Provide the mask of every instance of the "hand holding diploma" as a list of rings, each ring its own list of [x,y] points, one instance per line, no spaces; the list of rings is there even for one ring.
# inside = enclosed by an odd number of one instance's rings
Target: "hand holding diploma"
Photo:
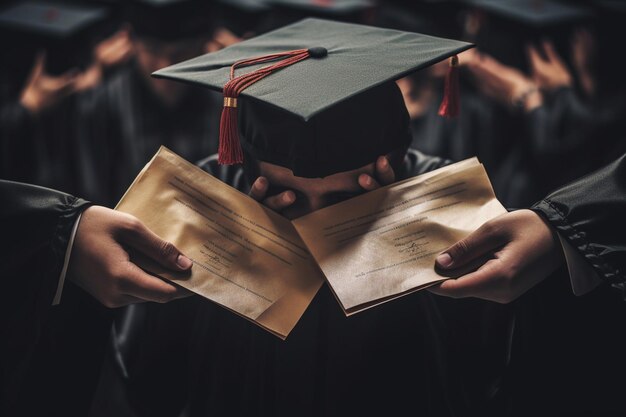
[[[354,179],[365,193],[291,221],[286,217],[297,195],[288,189],[268,196],[271,185],[268,178],[258,177],[248,197],[162,147],[131,186],[116,209],[135,215],[157,234],[182,250],[194,263],[191,273],[186,275],[167,270],[153,261],[138,254],[133,259],[147,270],[205,297],[258,324],[281,338],[286,339],[326,278],[347,316],[448,279],[434,268],[436,256],[455,242],[465,237],[484,223],[506,211],[496,199],[483,166],[474,158],[396,183],[393,169],[385,156],[379,157],[370,174],[362,174]]]
[[[346,314],[352,314],[442,281],[450,277],[439,274],[434,267],[436,256],[451,244],[464,237],[488,220],[506,212],[495,197],[483,166],[474,158],[454,164],[426,174],[396,183],[310,214],[293,221],[294,226],[315,258]]]
[[[323,283],[323,277],[305,246],[289,221],[246,195],[223,183],[165,148],[161,149],[139,175],[119,203],[117,209],[137,216],[153,231],[182,250],[195,264],[188,275],[174,273],[145,258],[136,259],[150,272],[168,279],[227,308],[283,338],[287,337]]]

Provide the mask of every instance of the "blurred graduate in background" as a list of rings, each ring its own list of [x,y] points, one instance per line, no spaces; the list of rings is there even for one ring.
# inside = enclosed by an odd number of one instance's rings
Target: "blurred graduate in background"
[[[102,204],[115,205],[137,173],[163,144],[192,162],[217,149],[216,127],[219,115],[219,102],[214,94],[150,78],[150,73],[161,67],[193,57],[205,51],[213,33],[213,23],[210,4],[202,1],[163,1],[137,0],[126,3],[125,15],[135,59],[126,67],[97,88],[81,95],[77,128],[81,139],[78,145],[80,156],[80,194]]]
[[[79,156],[76,152],[76,135],[77,97],[80,93],[96,87],[107,76],[129,60],[132,54],[131,45],[114,9],[102,7],[95,2],[71,3],[20,2],[5,8],[0,15],[0,25],[3,62],[8,63],[0,68],[0,150],[0,172],[3,178],[59,188],[72,192],[77,191],[78,184],[76,180]]]

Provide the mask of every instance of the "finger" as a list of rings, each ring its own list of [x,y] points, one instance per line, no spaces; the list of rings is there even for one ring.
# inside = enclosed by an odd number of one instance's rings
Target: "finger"
[[[547,40],[542,42],[542,45],[546,55],[549,61],[554,62],[561,62],[561,59],[556,50],[553,43]]]
[[[189,291],[145,272],[133,263],[129,261],[125,278],[121,287],[122,291],[126,294],[141,300],[163,303],[192,295]]]
[[[489,261],[476,271],[462,276],[456,279],[449,279],[436,286],[427,287],[429,291],[438,295],[455,298],[461,298],[474,297],[496,301],[501,300],[500,293],[498,289],[497,284],[502,274],[499,268],[500,264],[498,261]]]
[[[36,56],[35,59],[34,68],[38,74],[42,73],[44,71],[45,67],[46,59],[46,55],[47,55],[45,51],[39,51]]]
[[[536,68],[543,62],[543,58],[540,55],[537,49],[532,45],[528,44],[526,47],[526,52],[532,68]]]
[[[264,177],[260,175],[254,182],[250,190],[249,195],[251,197],[257,201],[261,201],[265,198],[268,188],[269,184],[268,180]]]
[[[156,261],[161,265],[173,270],[183,271],[188,270],[192,267],[192,261],[181,253],[173,244],[162,239],[149,229],[141,222],[136,220],[127,228],[126,239],[127,243],[152,259]]]
[[[46,84],[50,92],[54,94],[59,98],[67,96],[78,90],[78,86],[80,78],[80,74],[74,72],[65,74],[57,79],[53,80],[49,83]]]
[[[46,55],[45,51],[39,51],[36,56],[34,62],[33,67],[29,76],[30,81],[34,80],[40,77],[44,73]]]
[[[395,180],[395,175],[394,171],[389,162],[386,156],[381,156],[377,159],[376,166],[376,174],[379,181],[381,185],[387,185],[392,184]]]
[[[283,210],[291,205],[295,202],[296,197],[293,192],[288,190],[273,196],[267,198],[263,200],[263,204],[267,207],[277,212]]]
[[[367,174],[361,174],[358,178],[358,182],[361,187],[365,190],[368,191],[372,191],[376,189],[380,188],[380,184],[371,176]]]
[[[503,237],[498,232],[494,231],[490,223],[486,223],[468,236],[453,245],[437,256],[436,261],[437,267],[448,270],[454,268],[458,268],[467,264],[472,261],[477,259],[499,247],[504,243]]]
[[[109,56],[119,54],[119,51],[127,47],[128,41],[125,37],[116,34],[116,38],[110,40],[110,42],[106,44],[105,48],[103,50],[103,56]]]
[[[81,92],[89,89],[97,85],[101,78],[100,71],[99,67],[95,64],[92,64],[89,68],[82,73],[77,79],[75,85],[75,90]]]
[[[132,54],[132,47],[123,41],[123,42],[111,49],[106,51],[102,56],[101,64],[108,66],[112,66],[117,64],[122,63],[128,60]]]

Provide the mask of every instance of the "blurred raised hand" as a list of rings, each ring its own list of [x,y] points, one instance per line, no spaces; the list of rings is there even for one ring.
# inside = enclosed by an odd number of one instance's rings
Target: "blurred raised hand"
[[[465,65],[473,77],[477,88],[485,95],[506,106],[512,107],[514,106],[523,108],[527,111],[534,109],[543,103],[542,96],[535,82],[529,77],[517,69],[503,64],[492,57],[483,53],[477,52],[472,57]]]
[[[134,52],[133,44],[130,38],[130,30],[127,26],[118,31],[113,35],[97,44],[94,50],[94,61],[106,70],[126,63],[134,56]]]
[[[85,91],[95,87],[102,82],[105,73],[128,62],[134,55],[135,51],[131,41],[129,28],[124,27],[115,33],[115,34],[103,40],[96,45],[93,52],[93,62],[88,68],[77,76],[76,87],[77,91]]]
[[[46,60],[46,56],[45,52],[39,52],[36,57],[34,64],[30,74],[20,96],[20,103],[33,114],[38,114],[56,105],[66,97],[76,91],[77,76],[77,72],[72,70],[58,76],[54,76],[47,73],[45,68]]]
[[[526,45],[527,52],[531,70],[531,77],[540,89],[547,92],[554,91],[562,87],[568,87],[572,85],[572,76],[570,71],[562,58],[558,55],[552,42],[546,40],[538,47],[531,45]]]

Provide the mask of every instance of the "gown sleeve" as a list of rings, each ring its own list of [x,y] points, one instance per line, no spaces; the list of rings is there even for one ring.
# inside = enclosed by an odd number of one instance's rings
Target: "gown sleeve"
[[[24,370],[28,367],[29,359],[39,340],[43,326],[50,311],[63,264],[66,250],[74,224],[80,213],[89,205],[87,201],[53,190],[37,186],[4,180],[0,180],[0,221],[1,239],[0,282],[2,286],[3,300],[0,315],[0,330],[1,334],[0,357],[2,372],[1,390],[2,404],[11,397],[11,393],[17,386]]]
[[[603,281],[622,286],[626,279],[626,153],[612,163],[553,192],[532,206],[532,209],[544,217],[558,232],[585,260]]]

